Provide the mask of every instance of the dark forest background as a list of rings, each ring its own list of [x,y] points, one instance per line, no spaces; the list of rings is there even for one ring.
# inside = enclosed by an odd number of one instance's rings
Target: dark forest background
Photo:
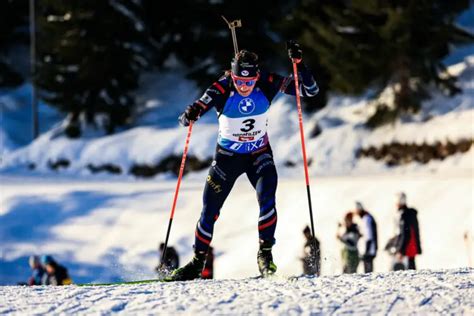
[[[374,99],[387,84],[396,84],[395,105],[379,104],[377,113],[368,120],[368,126],[374,127],[394,119],[401,114],[412,114],[418,111],[422,100],[429,97],[429,88],[436,87],[448,95],[454,95],[460,91],[456,84],[456,78],[442,74],[445,68],[442,62],[453,46],[473,42],[473,35],[455,25],[455,18],[471,5],[469,0],[290,0],[228,1],[206,0],[187,0],[167,2],[166,8],[160,0],[35,0],[37,45],[36,74],[31,78],[17,71],[15,66],[18,62],[12,53],[18,46],[29,46],[29,0],[1,0],[0,8],[0,88],[17,86],[28,80],[34,80],[39,89],[40,98],[69,115],[72,126],[82,117],[90,123],[99,114],[108,116],[107,133],[113,133],[116,127],[126,125],[136,104],[134,92],[138,86],[140,76],[146,72],[167,70],[167,60],[174,58],[187,67],[187,76],[204,89],[227,68],[234,52],[230,32],[221,15],[229,20],[242,19],[243,27],[236,30],[240,48],[254,51],[260,56],[262,68],[292,70],[285,49],[286,40],[293,39],[301,43],[305,62],[310,66],[321,88],[321,94],[304,102],[305,111],[315,111],[325,106],[329,93],[361,94],[371,87]]]

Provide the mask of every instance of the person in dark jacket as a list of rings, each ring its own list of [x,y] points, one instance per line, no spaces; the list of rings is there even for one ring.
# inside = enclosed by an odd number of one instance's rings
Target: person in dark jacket
[[[170,246],[168,246],[166,252],[166,256],[164,260],[164,266],[161,265],[161,262],[155,267],[155,271],[159,273],[163,270],[163,268],[167,271],[171,271],[179,267],[179,256],[177,252],[174,247]],[[165,244],[164,243],[160,243],[159,248],[159,260],[161,261],[161,259]]]
[[[362,244],[361,251],[361,258],[364,265],[364,272],[367,273],[373,272],[373,261],[376,256],[378,248],[377,235],[377,226],[375,220],[371,214],[365,209],[361,202],[357,201],[355,213],[359,216],[362,222],[361,225]]]
[[[41,263],[45,269],[47,273],[43,276],[42,285],[69,285],[73,283],[70,277],[66,268],[55,261],[52,256],[48,255],[41,256]]]
[[[29,257],[29,265],[32,270],[32,274],[28,280],[27,284],[31,286],[34,285],[40,285],[42,284],[42,280],[45,273],[45,271],[40,262],[40,258],[36,255],[33,255]]]
[[[320,274],[321,259],[320,252],[320,244],[317,238],[312,236],[309,226],[306,226],[303,231],[306,241],[304,245],[303,252],[303,257],[301,258],[303,265],[303,273],[309,275],[315,275],[319,276]]]
[[[413,208],[409,208],[406,203],[406,194],[402,192],[397,195],[397,207],[399,215],[399,231],[396,243],[396,252],[398,261],[402,261],[403,257],[408,257],[408,269],[416,269],[415,258],[418,255],[422,253],[418,220],[417,217],[417,210]]]
[[[341,254],[343,266],[343,273],[356,273],[359,262],[358,241],[361,237],[358,226],[353,222],[353,216],[352,212],[347,212],[344,218],[344,224],[339,223],[339,229],[342,229],[342,233],[341,231],[338,232],[337,237],[343,244],[343,247],[341,251]]]
[[[214,227],[224,203],[231,191],[237,178],[245,174],[256,191],[259,206],[258,229],[259,249],[257,255],[257,264],[262,277],[276,273],[277,267],[273,260],[272,249],[275,243],[275,231],[277,224],[276,190],[278,178],[267,130],[271,103],[278,93],[293,95],[297,94],[293,75],[285,76],[260,70],[258,55],[247,50],[242,50],[233,56],[230,69],[207,89],[201,98],[189,105],[179,117],[180,124],[187,127],[212,109],[216,110],[219,123],[219,129],[216,149],[206,182],[203,195],[203,207],[195,229],[194,256],[189,263],[175,270],[167,280],[172,281],[190,280],[200,278],[214,234]],[[316,96],[319,89],[311,72],[302,61],[302,50],[298,43],[290,41],[287,46],[289,57],[297,66],[301,83],[298,89],[302,97]]]

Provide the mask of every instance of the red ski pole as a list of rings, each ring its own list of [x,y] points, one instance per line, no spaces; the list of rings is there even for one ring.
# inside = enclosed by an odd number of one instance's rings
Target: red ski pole
[[[165,257],[171,228],[174,216],[176,206],[181,182],[184,171],[185,163],[189,145],[191,135],[193,126],[193,121],[190,121],[184,149],[181,162],[178,178],[173,201],[170,217],[168,227],[165,241],[160,262],[160,267],[163,267],[165,262]]]
[[[296,97],[298,112],[299,123],[300,135],[302,146],[302,150],[304,165],[307,193],[309,209],[311,226],[312,231],[312,235],[314,238],[315,234],[313,216],[312,208],[310,187],[308,169],[305,142],[304,132],[303,125],[302,110],[299,92],[299,80],[296,60],[292,59],[293,68],[294,76]]]

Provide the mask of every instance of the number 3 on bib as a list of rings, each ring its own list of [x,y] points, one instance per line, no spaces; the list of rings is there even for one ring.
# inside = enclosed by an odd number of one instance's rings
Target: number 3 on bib
[[[254,125],[256,121],[253,119],[249,119],[245,120],[241,123],[245,124],[245,127],[247,128],[241,128],[240,130],[243,132],[248,132],[252,130],[255,126],[256,125]]]

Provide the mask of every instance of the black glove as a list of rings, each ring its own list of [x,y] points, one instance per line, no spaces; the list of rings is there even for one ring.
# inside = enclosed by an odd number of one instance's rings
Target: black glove
[[[293,62],[300,63],[302,59],[302,50],[299,44],[296,42],[292,40],[288,40],[286,44],[288,52],[289,58],[292,59]]]
[[[187,106],[185,111],[181,114],[179,118],[179,122],[184,126],[189,126],[190,121],[196,121],[199,117],[201,113],[202,109],[198,104],[194,103],[195,104],[189,105]]]

